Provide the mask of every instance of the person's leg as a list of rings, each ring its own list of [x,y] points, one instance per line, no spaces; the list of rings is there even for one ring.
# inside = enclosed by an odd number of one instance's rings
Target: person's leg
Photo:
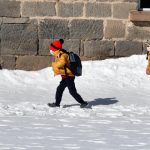
[[[65,80],[66,79],[62,80],[57,88],[55,97],[56,101],[56,105],[59,106],[62,98],[63,93],[67,85],[65,81]]]
[[[74,81],[75,77],[67,77],[66,80],[65,80],[70,93],[75,99],[78,103],[82,104],[86,103],[82,98],[77,92]]]

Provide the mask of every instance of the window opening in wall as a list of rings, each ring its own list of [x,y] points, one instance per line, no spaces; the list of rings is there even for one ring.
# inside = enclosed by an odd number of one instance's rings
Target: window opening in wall
[[[150,11],[150,0],[137,0],[139,1],[138,6],[138,10],[141,11]]]

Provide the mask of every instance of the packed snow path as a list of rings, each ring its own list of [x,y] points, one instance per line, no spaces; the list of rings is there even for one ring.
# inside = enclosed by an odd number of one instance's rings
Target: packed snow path
[[[0,150],[69,150],[73,149],[92,150],[150,150],[150,100],[150,83],[149,85],[150,77],[145,74],[145,70],[146,64],[145,55],[142,56],[132,56],[128,58],[111,59],[102,61],[93,61],[83,62],[83,76],[76,79],[76,86],[79,92],[85,100],[88,100],[93,109],[81,109],[77,103],[69,94],[67,88],[64,94],[60,108],[49,108],[46,104],[54,101],[56,87],[59,83],[60,77],[54,77],[51,68],[47,68],[40,71],[30,72],[14,70],[16,71],[2,70],[0,72]]]

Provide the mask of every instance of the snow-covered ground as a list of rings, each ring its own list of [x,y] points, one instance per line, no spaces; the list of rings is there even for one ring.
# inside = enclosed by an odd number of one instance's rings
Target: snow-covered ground
[[[137,55],[126,58],[111,59],[100,61],[91,61],[83,62],[83,76],[76,78],[76,87],[81,96],[92,105],[92,109],[81,109],[77,103],[69,94],[67,89],[65,90],[60,108],[49,108],[46,103],[55,101],[55,94],[56,88],[60,81],[60,77],[54,77],[51,67],[39,71],[31,72],[17,70],[13,71],[5,70],[0,70],[0,150],[73,150],[71,149],[82,150],[150,150],[150,76],[145,74],[146,62],[145,55]]]

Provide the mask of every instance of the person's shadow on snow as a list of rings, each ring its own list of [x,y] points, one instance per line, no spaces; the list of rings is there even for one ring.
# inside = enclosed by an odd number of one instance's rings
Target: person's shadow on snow
[[[118,102],[118,99],[117,101],[115,97],[112,98],[100,98],[94,99],[94,100],[89,102],[89,103],[91,106],[104,105],[109,105],[114,104]]]
[[[101,98],[95,99],[92,101],[87,102],[90,104],[85,108],[92,108],[92,106],[103,105],[109,105],[114,104],[118,102],[118,99],[117,101],[115,97],[113,98]],[[76,106],[81,106],[78,104],[72,104],[70,105],[64,105],[63,108],[71,107]]]

